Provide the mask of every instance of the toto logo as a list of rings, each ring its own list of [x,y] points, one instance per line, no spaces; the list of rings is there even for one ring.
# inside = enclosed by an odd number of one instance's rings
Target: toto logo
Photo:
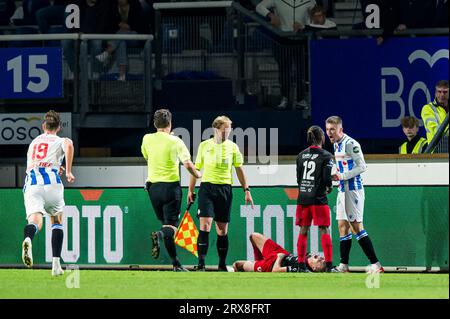
[[[8,118],[1,119],[2,127],[0,134],[1,138],[5,141],[10,141],[17,140],[17,141],[32,140],[33,139],[42,133],[40,126],[42,119],[38,117],[34,117],[26,118],[23,117],[19,118]]]

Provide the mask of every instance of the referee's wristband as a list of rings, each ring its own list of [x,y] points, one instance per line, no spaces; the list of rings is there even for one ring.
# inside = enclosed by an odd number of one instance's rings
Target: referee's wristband
[[[244,193],[245,192],[249,191],[250,193],[250,188],[248,187],[244,189]]]

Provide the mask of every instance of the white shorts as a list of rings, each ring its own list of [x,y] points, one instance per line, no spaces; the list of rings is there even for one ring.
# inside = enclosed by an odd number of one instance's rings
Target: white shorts
[[[337,198],[336,217],[337,220],[346,220],[350,222],[363,222],[364,203],[365,197],[364,190],[362,189],[360,190],[355,190],[342,192],[338,192]]]
[[[27,218],[31,215],[35,213],[46,213],[52,216],[62,212],[65,205],[64,198],[64,186],[61,184],[51,184],[49,185],[39,185],[27,186],[24,193],[24,200]]]

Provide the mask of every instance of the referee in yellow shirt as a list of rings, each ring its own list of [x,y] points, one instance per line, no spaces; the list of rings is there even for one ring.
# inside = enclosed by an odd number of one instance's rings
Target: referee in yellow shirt
[[[205,258],[208,250],[209,238],[209,234],[213,220],[215,221],[217,236],[217,248],[219,259],[218,271],[227,271],[226,263],[226,259],[229,243],[227,235],[232,203],[232,167],[234,166],[240,183],[244,190],[246,204],[250,203],[254,209],[253,200],[246,179],[243,168],[243,156],[239,150],[238,145],[228,139],[230,134],[232,121],[227,116],[218,116],[211,125],[214,129],[214,137],[202,142],[199,147],[195,163],[195,167],[200,170],[203,169],[203,175],[199,192],[199,211],[198,216],[200,220],[200,226],[199,235],[197,243],[199,257],[197,271],[205,271]],[[191,174],[188,195],[188,203],[194,200],[193,195],[197,178]]]
[[[148,175],[146,186],[151,202],[157,217],[162,222],[162,228],[156,232],[152,232],[152,255],[155,259],[158,258],[160,250],[159,239],[163,238],[165,246],[170,257],[171,257],[174,271],[187,271],[181,264],[177,257],[174,236],[176,232],[179,221],[182,193],[180,184],[179,163],[180,161],[191,174],[197,178],[201,178],[201,173],[195,167],[191,160],[191,156],[184,142],[178,137],[171,135],[172,121],[172,116],[169,110],[163,109],[155,111],[154,118],[154,125],[158,132],[144,135],[142,143],[141,151],[148,164]]]

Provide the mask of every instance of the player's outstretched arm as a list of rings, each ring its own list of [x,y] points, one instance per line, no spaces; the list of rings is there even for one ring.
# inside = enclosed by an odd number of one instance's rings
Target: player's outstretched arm
[[[246,260],[239,260],[233,263],[233,268],[235,272],[254,272],[254,262]]]
[[[188,161],[183,162],[183,165],[191,175],[192,176],[193,176],[196,178],[201,178],[202,174],[201,173],[190,160],[186,160]]]
[[[195,198],[194,197],[196,183],[197,179],[195,176],[191,175],[190,174],[190,178],[188,188],[187,200],[187,204],[194,202]]]
[[[65,150],[66,174],[66,178],[69,183],[73,183],[75,181],[75,177],[72,173],[72,166],[74,155],[74,148],[72,140],[66,137],[65,142]]]
[[[239,261],[235,261],[232,266],[235,272],[243,272],[244,270],[244,268],[243,267],[246,261],[242,260],[237,260]]]
[[[285,256],[286,255],[282,253],[278,253],[277,256],[277,258],[272,269],[272,272],[287,272],[287,267],[282,267],[281,264],[282,261]]]
[[[245,202],[246,204],[250,203],[253,210],[254,208],[254,204],[250,191],[248,190],[249,188],[244,171],[242,166],[238,166],[240,167],[235,167],[237,176],[240,183],[242,187],[246,190],[245,193]]]

